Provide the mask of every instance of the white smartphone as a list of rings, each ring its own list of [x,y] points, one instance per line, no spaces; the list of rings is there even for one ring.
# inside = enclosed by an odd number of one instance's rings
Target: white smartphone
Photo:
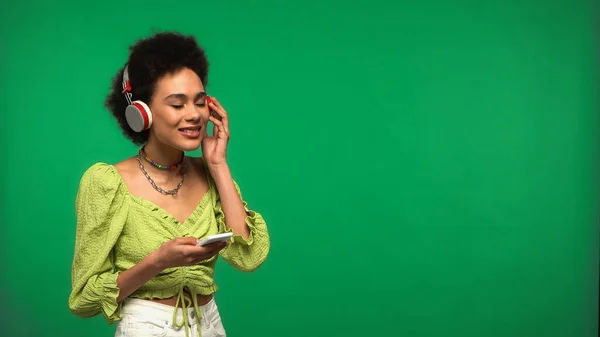
[[[229,232],[218,234],[217,234],[209,236],[197,244],[197,246],[204,246],[211,243],[225,241],[232,237],[233,233]]]

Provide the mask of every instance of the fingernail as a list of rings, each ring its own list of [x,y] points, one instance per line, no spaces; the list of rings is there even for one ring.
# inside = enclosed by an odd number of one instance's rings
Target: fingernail
[[[207,96],[206,99],[207,104],[210,104],[211,103],[211,99],[210,96]]]

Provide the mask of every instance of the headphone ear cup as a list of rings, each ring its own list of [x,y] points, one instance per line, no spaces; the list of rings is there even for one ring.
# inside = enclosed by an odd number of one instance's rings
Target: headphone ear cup
[[[140,101],[133,101],[132,104],[127,106],[125,113],[126,119],[128,124],[133,131],[138,132],[149,129],[152,124],[152,115],[150,109],[144,102]]]

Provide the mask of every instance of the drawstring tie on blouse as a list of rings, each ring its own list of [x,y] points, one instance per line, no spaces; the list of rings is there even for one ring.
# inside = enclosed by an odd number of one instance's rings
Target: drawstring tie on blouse
[[[201,329],[201,312],[199,308],[197,299],[197,295],[194,291],[190,291],[192,296],[192,300],[185,296],[184,291],[185,285],[181,286],[176,302],[175,307],[173,314],[173,323],[174,327],[180,328],[185,327],[186,337],[189,337],[189,328],[190,326],[188,318],[188,309],[190,308],[190,304],[193,304],[193,307],[197,324],[197,328],[199,336],[202,336]],[[179,307],[180,302],[183,315],[183,321],[177,323],[177,314]]]

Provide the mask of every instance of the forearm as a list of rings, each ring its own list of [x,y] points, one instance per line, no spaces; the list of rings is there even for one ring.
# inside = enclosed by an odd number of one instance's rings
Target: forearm
[[[225,219],[225,223],[226,227],[231,228],[236,235],[241,235],[244,239],[248,239],[250,231],[245,221],[247,214],[242,200],[235,187],[229,167],[226,164],[218,167],[209,167],[210,173],[214,180],[218,190]]]
[[[119,289],[119,295],[116,302],[120,302],[162,271],[162,268],[157,261],[153,253],[151,254],[137,264],[119,274],[117,281],[117,285]]]

